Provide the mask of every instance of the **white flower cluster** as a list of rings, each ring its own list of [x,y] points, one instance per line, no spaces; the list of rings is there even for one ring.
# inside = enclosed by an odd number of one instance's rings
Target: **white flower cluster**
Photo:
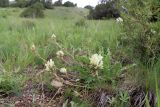
[[[91,56],[90,60],[90,64],[96,69],[103,69],[103,57],[99,54],[95,54]]]
[[[52,67],[55,67],[54,61],[51,59],[48,61],[47,62],[45,65],[46,69],[44,70],[49,71],[52,69],[54,68]]]
[[[116,20],[116,22],[119,22],[117,23],[122,22],[123,22],[123,19],[120,17],[119,16]]]
[[[56,67],[54,62],[51,58],[50,60],[46,62],[45,66],[45,70],[48,71],[49,71],[55,68]],[[60,68],[60,70],[59,71],[64,74],[68,73],[67,72],[67,69],[65,68]]]
[[[60,72],[66,74],[67,72],[66,68],[62,68],[61,67]]]
[[[60,58],[64,56],[64,52],[62,51],[58,51],[56,54],[58,58]]]
[[[52,34],[51,38],[54,39],[56,38],[56,35],[54,34]]]
[[[31,49],[33,52],[37,49],[36,48],[34,44],[32,44]]]

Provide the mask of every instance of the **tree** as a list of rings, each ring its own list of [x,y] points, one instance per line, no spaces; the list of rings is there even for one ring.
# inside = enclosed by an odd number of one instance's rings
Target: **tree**
[[[17,7],[24,8],[25,7],[29,7],[38,2],[43,4],[44,7],[48,9],[53,9],[52,0],[16,0],[16,3],[12,6]]]
[[[62,0],[59,0],[55,2],[54,5],[55,6],[62,6]]]
[[[74,2],[66,1],[63,5],[63,6],[68,7],[75,7],[77,5],[73,3]]]
[[[0,7],[8,7],[9,5],[9,0],[0,0]]]
[[[114,18],[120,17],[120,13],[118,9],[116,7],[115,1],[111,0],[113,1],[110,0],[105,1],[107,2],[102,1],[104,2],[101,2],[101,4],[99,4],[94,8],[96,9],[91,10],[89,15],[88,18],[95,19],[107,19],[112,18],[116,17]]]
[[[41,0],[29,0],[28,5],[27,3],[27,7],[30,6],[31,6],[36,3],[39,2],[41,2]]]
[[[53,9],[54,8],[52,4],[52,0],[45,0],[47,1],[44,0],[43,3],[44,7],[48,9]]]
[[[27,7],[27,6],[29,2],[28,0],[14,0],[16,1],[15,6],[15,7],[19,7],[22,8]]]
[[[115,0],[100,0],[101,5],[102,4],[106,4],[107,2],[111,2]]]
[[[86,5],[84,8],[91,10],[93,10],[93,7],[89,5]]]

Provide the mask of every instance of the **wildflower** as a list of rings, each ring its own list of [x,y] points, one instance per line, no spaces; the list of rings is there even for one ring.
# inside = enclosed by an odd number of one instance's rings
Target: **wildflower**
[[[35,52],[36,48],[34,44],[31,46],[32,53],[33,52]]]
[[[67,72],[66,68],[62,68],[61,67],[60,72],[66,74],[64,73],[68,73]]]
[[[64,52],[63,51],[59,51],[56,53],[57,57],[63,57],[64,56]]]
[[[102,61],[103,57],[102,56],[98,54],[95,54],[91,56],[90,60],[90,64],[96,69],[103,69],[103,59]]]
[[[123,22],[123,19],[120,17],[119,17],[115,20],[118,22]]]
[[[48,61],[47,62],[45,65],[46,69],[44,70],[48,71],[54,67],[55,65],[53,60],[51,59]]]
[[[54,34],[52,34],[51,38],[54,39],[56,38],[56,35]]]

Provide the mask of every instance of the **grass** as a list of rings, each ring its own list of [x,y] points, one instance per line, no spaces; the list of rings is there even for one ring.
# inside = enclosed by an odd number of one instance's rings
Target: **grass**
[[[46,58],[51,54],[55,47],[51,46],[45,47],[48,42],[48,38],[50,38],[53,33],[57,36],[58,40],[59,41],[68,49],[72,49],[75,51],[78,49],[93,52],[101,51],[103,49],[115,47],[116,44],[117,46],[117,37],[120,33],[120,29],[114,21],[89,21],[84,19],[86,24],[86,26],[84,27],[76,26],[75,23],[83,18],[83,16],[86,16],[87,10],[83,9],[76,9],[59,7],[54,10],[45,10],[46,17],[43,19],[30,19],[20,18],[19,15],[22,10],[18,9],[2,9],[2,14],[5,14],[5,11],[7,10],[8,14],[5,16],[8,18],[1,18],[0,27],[0,59],[4,62],[2,63],[5,69],[10,70],[14,69],[15,67],[19,67],[22,69],[26,68],[27,66],[31,64],[35,64],[35,58],[31,52],[30,49],[31,45],[34,43],[40,52],[41,55],[45,58]],[[70,13],[68,14],[65,13]]]
[[[118,24],[113,20],[88,20],[83,17],[87,17],[88,11],[87,9],[73,8],[57,7],[53,10],[45,10],[45,19],[30,19],[18,17],[23,10],[24,9],[16,8],[0,8],[0,15],[1,13],[0,22],[0,61],[2,75],[0,83],[0,87],[2,92],[6,92],[8,94],[12,93],[16,93],[23,89],[23,85],[25,86],[28,80],[32,79],[37,82],[36,77],[30,76],[36,74],[36,71],[31,69],[32,74],[26,74],[27,69],[34,68],[38,66],[44,65],[44,62],[32,52],[31,47],[33,44],[36,46],[36,50],[42,58],[46,60],[50,58],[54,58],[55,62],[60,65],[57,66],[63,67],[63,65],[59,64],[58,60],[53,57],[60,48],[56,46],[56,45],[52,43],[51,38],[52,34],[56,35],[57,42],[63,46],[63,49],[66,49],[68,53],[74,56],[78,52],[86,52],[89,56],[94,53],[108,53],[108,49],[112,50],[116,50],[118,43],[118,37],[121,31],[120,24]],[[85,80],[88,85],[93,80],[95,81],[94,77],[87,78],[86,73],[83,73]],[[46,84],[50,84],[50,80],[53,77],[49,74],[46,74],[45,80]],[[85,107],[85,103],[79,104],[77,103],[84,102],[77,98],[81,102],[76,102],[75,105]],[[78,69],[83,72],[83,69],[75,66],[73,69],[74,71]],[[82,58],[77,58],[85,61],[82,56]],[[15,86],[19,83],[18,87]],[[50,88],[53,90],[53,87]],[[67,68],[73,70],[71,68]],[[97,84],[99,84],[99,80]],[[10,80],[7,79],[10,78]]]
[[[159,70],[159,62],[151,67],[141,66],[138,60],[124,63],[120,62],[123,58],[130,59],[127,52],[129,45],[121,47],[120,40],[120,36],[124,35],[122,29],[122,23],[118,23],[114,20],[88,20],[85,18],[88,14],[88,10],[79,8],[74,8],[56,7],[52,10],[44,10],[45,14],[45,18],[32,19],[30,18],[21,18],[19,16],[23,9],[17,8],[0,8],[0,75],[0,93],[7,94],[14,93],[19,94],[23,93],[24,89],[27,85],[29,81],[32,81],[31,86],[35,88],[34,84],[36,84],[42,95],[49,91],[52,97],[46,105],[49,105],[55,97],[59,95],[59,89],[63,94],[61,100],[63,100],[63,105],[67,107],[70,101],[74,107],[89,107],[93,105],[100,105],[99,102],[105,103],[103,97],[107,97],[106,99],[111,107],[123,106],[127,107],[135,102],[132,101],[139,101],[138,103],[143,105],[146,101],[146,106],[150,107],[150,97],[154,97],[150,88],[156,93],[158,100],[159,98],[159,93],[158,78],[157,74]],[[90,56],[96,53],[103,56],[103,69],[98,69],[90,65]],[[47,72],[44,72],[45,64],[51,58],[55,63],[55,68]],[[58,80],[65,85],[63,89],[59,88],[58,91],[54,86]],[[65,55],[64,57],[56,58],[56,51],[63,50]],[[67,68],[68,74],[60,74],[59,69],[63,67]],[[37,90],[31,89],[31,93],[33,94],[32,99],[36,96]],[[36,52],[32,50],[31,47],[34,43]],[[53,34],[56,35],[56,40],[51,37]],[[133,93],[129,93],[130,90],[138,92]],[[81,57],[78,53],[85,53]],[[55,83],[52,87],[50,83]],[[141,89],[139,85],[143,84]],[[154,75],[153,71],[157,72]],[[35,102],[32,102],[33,106]],[[158,107],[160,104],[158,101]],[[73,80],[76,79],[76,82]]]

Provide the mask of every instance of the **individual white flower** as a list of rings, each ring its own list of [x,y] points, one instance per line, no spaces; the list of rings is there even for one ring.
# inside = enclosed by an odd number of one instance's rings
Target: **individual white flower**
[[[61,67],[60,72],[66,74],[67,72],[66,68],[62,68]]]
[[[36,48],[34,44],[32,44],[31,49],[33,52],[37,49]]]
[[[47,71],[51,71],[50,70],[49,66],[45,65],[46,66],[45,70]]]
[[[123,19],[120,17],[119,17],[115,20],[118,22],[123,22]]]
[[[48,61],[47,62],[45,65],[46,69],[44,70],[48,71],[52,69],[55,65],[53,60],[51,59]]]
[[[57,57],[63,57],[64,56],[64,52],[63,51],[59,51],[56,53]]]
[[[103,69],[103,57],[99,54],[95,54],[91,56],[90,60],[90,64],[96,69]]]
[[[57,36],[53,33],[51,37],[51,38],[55,39],[56,37]]]

